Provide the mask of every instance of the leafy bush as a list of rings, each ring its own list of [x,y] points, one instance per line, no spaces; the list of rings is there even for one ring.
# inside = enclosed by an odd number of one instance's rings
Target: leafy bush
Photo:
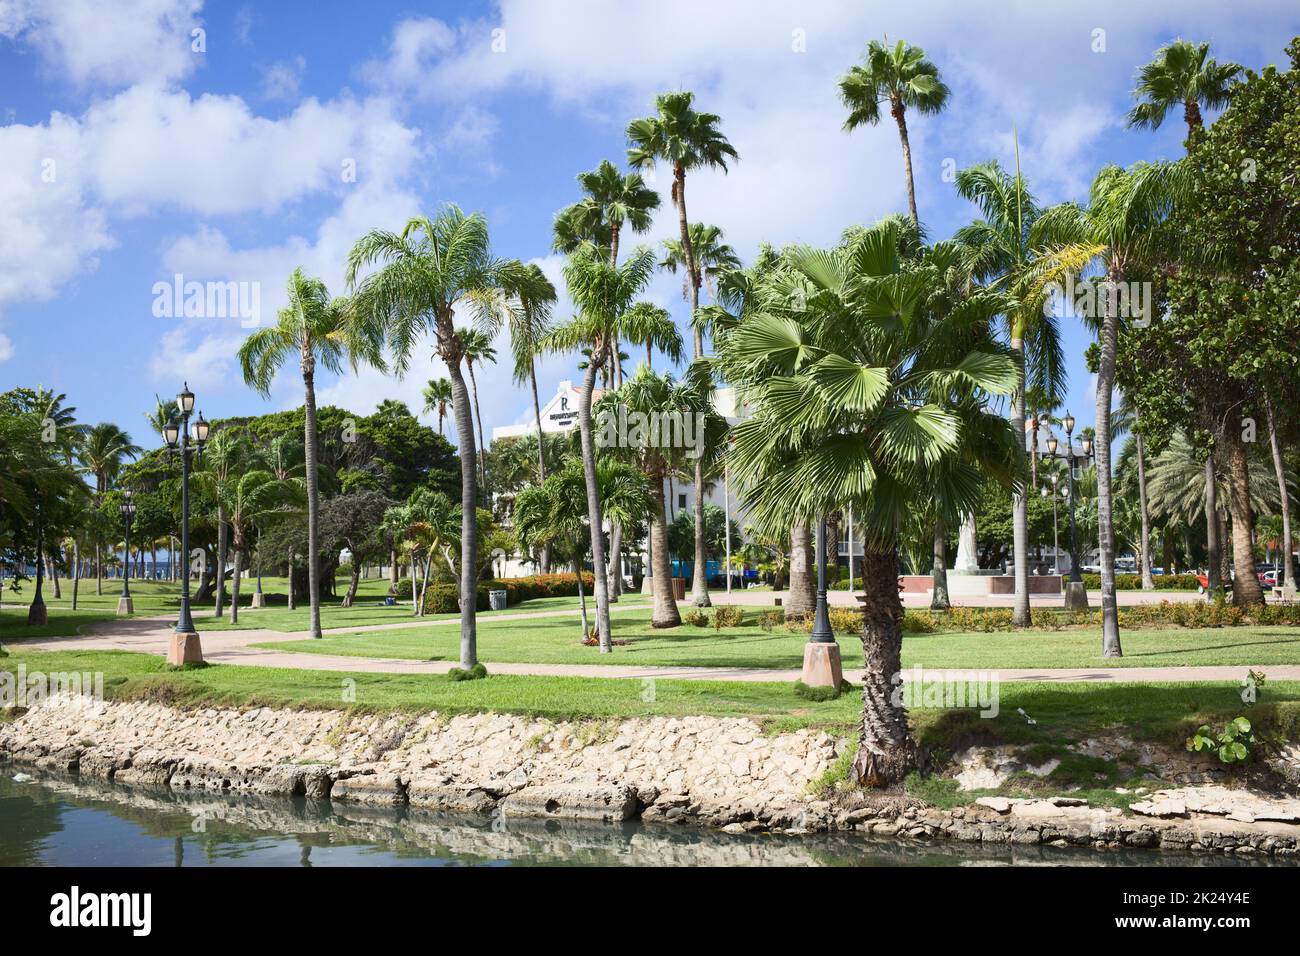
[[[1216,752],[1221,762],[1227,764],[1243,762],[1249,759],[1251,746],[1257,742],[1254,736],[1251,723],[1245,717],[1239,716],[1227,723],[1223,731],[1216,735],[1210,725],[1202,725],[1186,742],[1186,750],[1194,752]]]
[[[1153,576],[1153,582],[1156,590],[1179,590],[1196,591],[1200,585],[1196,574],[1171,574]],[[1134,573],[1120,573],[1115,575],[1115,585],[1117,590],[1141,590],[1141,575]],[[1081,578],[1086,588],[1096,590],[1100,588],[1100,573],[1081,573]]]
[[[448,679],[453,682],[458,682],[484,679],[488,677],[488,672],[481,661],[468,670],[457,667],[450,669],[447,673]]]
[[[489,591],[504,590],[507,596],[507,606],[512,607],[522,602],[547,597],[578,596],[577,579],[574,574],[551,574],[478,582],[475,608],[481,612],[490,608]],[[455,613],[459,611],[459,585],[449,583],[437,584],[431,583],[425,591],[425,613]],[[584,592],[590,597],[594,589],[594,580],[591,572],[583,572]],[[411,599],[410,582],[405,580],[399,582],[399,597],[403,590],[401,585],[405,584],[405,600]]]
[[[713,626],[717,629],[736,627],[744,621],[744,609],[738,606],[724,606],[715,607],[713,614]]]
[[[709,615],[703,609],[697,608],[692,608],[683,615],[683,619],[685,623],[702,628],[710,625]]]

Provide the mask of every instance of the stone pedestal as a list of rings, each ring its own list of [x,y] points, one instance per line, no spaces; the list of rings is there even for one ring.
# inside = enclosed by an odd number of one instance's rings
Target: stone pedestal
[[[167,657],[168,663],[174,666],[179,666],[189,663],[202,663],[203,659],[199,634],[195,632],[173,632],[170,639]]]
[[[133,615],[133,599],[129,596],[121,596],[118,601],[116,613],[118,616]]]
[[[262,608],[266,606],[265,601],[265,594],[262,592],[254,592],[251,599],[250,608]]]
[[[826,686],[838,688],[843,681],[840,648],[838,643],[823,643],[807,642],[805,648],[801,680],[808,687]]]
[[[1067,582],[1065,594],[1065,608],[1074,611],[1087,611],[1089,606],[1085,583],[1081,582]]]
[[[640,593],[643,595],[653,595],[654,591],[654,577],[647,575],[642,578]]]
[[[1295,603],[1297,594],[1295,585],[1288,583],[1279,590],[1279,597],[1281,602],[1286,603]]]

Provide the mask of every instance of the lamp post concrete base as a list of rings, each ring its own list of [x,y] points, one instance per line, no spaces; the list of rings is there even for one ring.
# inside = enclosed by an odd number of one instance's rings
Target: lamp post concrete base
[[[1065,596],[1065,608],[1072,611],[1085,611],[1089,609],[1089,604],[1085,584],[1081,581],[1076,582],[1067,582]]]
[[[170,665],[179,666],[189,663],[202,663],[203,659],[199,634],[195,632],[175,632],[171,635],[167,656],[167,660]]]
[[[265,607],[265,594],[262,592],[254,592],[251,599],[250,608],[261,608]]]
[[[131,596],[121,596],[118,601],[116,613],[119,616],[129,615],[134,613],[133,600]]]
[[[843,680],[840,649],[838,643],[807,642],[805,646],[801,680],[806,686],[813,687],[827,686],[837,688],[841,686]]]

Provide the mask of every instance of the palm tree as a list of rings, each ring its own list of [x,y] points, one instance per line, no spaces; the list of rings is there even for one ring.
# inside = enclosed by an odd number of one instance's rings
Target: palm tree
[[[696,264],[697,281],[712,295],[716,295],[716,283],[720,275],[740,268],[741,263],[733,248],[723,241],[723,233],[720,227],[697,222],[690,225],[690,244]],[[686,269],[685,248],[679,239],[666,239],[662,242],[665,252],[659,266],[675,274],[680,267],[683,271],[683,299],[689,299],[691,295],[688,285],[692,280],[691,273]],[[697,286],[694,301],[698,302],[699,290]]]
[[[636,233],[644,233],[651,225],[654,211],[660,206],[660,196],[645,184],[643,177],[637,172],[622,174],[609,160],[602,160],[596,169],[578,174],[577,180],[586,196],[557,213],[553,229],[553,249],[568,255],[586,240],[608,250],[610,263],[617,265],[621,230],[625,223]]]
[[[432,561],[435,554],[442,554],[454,576],[456,568],[450,551],[458,544],[461,510],[443,493],[419,486],[405,503],[388,509],[385,515],[385,525],[411,555],[413,613],[422,617],[425,612],[425,598]],[[422,575],[417,589],[415,580],[415,568],[421,553],[423,557]]]
[[[84,469],[95,477],[96,505],[101,501],[104,494],[113,486],[127,458],[136,458],[143,450],[131,440],[129,434],[113,423],[100,423],[88,429],[84,434],[77,450],[77,456]],[[103,576],[103,563],[102,542],[97,535],[95,543],[96,580],[96,594],[102,594]]]
[[[1155,130],[1160,127],[1170,110],[1181,103],[1189,135],[1203,127],[1201,108],[1221,108],[1231,100],[1231,84],[1242,71],[1241,65],[1233,63],[1220,64],[1209,56],[1209,43],[1194,44],[1180,38],[1158,49],[1152,61],[1141,68],[1138,84],[1133,93],[1136,104],[1129,114],[1128,125]]]
[[[1076,246],[1063,254],[1070,259],[1087,254],[1095,255],[1104,270],[1105,282],[1099,286],[1103,314],[1083,317],[1099,332],[1100,356],[1096,394],[1095,457],[1097,481],[1098,540],[1101,557],[1103,657],[1122,657],[1114,583],[1114,534],[1112,520],[1111,419],[1120,326],[1120,286],[1167,264],[1159,226],[1171,211],[1176,194],[1183,186],[1182,167],[1175,163],[1139,163],[1127,169],[1112,165],[1105,166],[1094,180],[1087,210],[1066,203],[1048,212],[1044,219],[1066,221],[1059,232],[1080,236]]]
[[[655,308],[633,302],[650,280],[654,270],[654,256],[648,249],[639,248],[621,265],[612,265],[599,247],[585,242],[573,252],[564,268],[564,274],[570,297],[577,309],[577,316],[555,330],[544,340],[549,350],[574,352],[585,346],[591,347],[592,354],[584,374],[584,383],[579,402],[579,420],[583,466],[585,470],[593,566],[599,571],[607,566],[602,530],[602,513],[597,480],[592,408],[597,372],[620,341],[625,313]],[[604,573],[596,573],[595,580],[598,628],[602,653],[610,651],[609,596]]]
[[[573,554],[582,609],[583,639],[589,634],[585,597],[582,584],[582,558],[595,536],[588,537],[585,516],[587,505],[587,476],[584,462],[570,459],[564,466],[541,483],[522,490],[515,500],[514,528],[520,542],[526,548],[558,547]],[[642,473],[631,464],[607,458],[599,461],[595,469],[596,484],[605,516],[621,524],[632,524],[644,518],[653,492]],[[596,562],[594,579],[599,582],[601,565]],[[601,653],[608,651],[602,642]]]
[[[294,354],[298,356],[305,397],[304,443],[308,530],[308,571],[311,637],[321,639],[319,561],[318,435],[315,392],[315,372],[318,364],[337,375],[346,357],[354,370],[362,363],[382,369],[384,365],[381,349],[382,339],[375,323],[360,321],[347,298],[331,298],[323,281],[309,277],[298,267],[288,279],[288,305],[279,311],[275,325],[252,332],[238,351],[244,382],[268,398],[272,382],[280,367]]]
[[[452,400],[451,382],[445,378],[430,379],[423,393],[425,414],[436,411],[438,418],[438,434],[443,435],[443,424]]]
[[[461,563],[460,567],[461,667],[469,669],[477,663],[476,618],[478,552],[476,444],[470,399],[461,370],[465,347],[454,325],[457,308],[470,308],[481,331],[493,335],[504,321],[513,325],[520,318],[510,307],[505,263],[491,256],[486,219],[480,214],[466,214],[450,203],[434,218],[412,217],[399,234],[375,228],[359,239],[349,254],[348,283],[356,289],[355,300],[358,313],[382,325],[391,348],[397,373],[406,372],[412,351],[422,333],[431,332],[452,384],[452,407],[461,462],[462,496]],[[363,271],[375,266],[379,268],[363,278]]]
[[[1025,447],[1026,388],[1031,387],[1049,395],[1063,393],[1065,373],[1057,318],[1043,308],[1049,286],[1081,271],[1096,252],[1081,245],[1083,235],[1066,230],[1079,224],[1066,217],[1048,217],[1034,199],[1018,169],[1013,178],[994,160],[958,172],[956,183],[959,194],[979,207],[983,217],[958,231],[956,239],[966,250],[965,267],[972,277],[1011,297],[1011,304],[1004,316],[1013,360],[1017,366],[1017,382],[1011,398],[1011,424],[1020,444],[1022,469],[1028,474]],[[1021,628],[1031,624],[1028,590],[1028,504],[1022,487],[1013,493],[1013,547],[1015,571],[1014,623]]]
[[[470,379],[473,408],[478,431],[478,442],[480,477],[482,488],[486,493],[486,458],[487,446],[483,429],[474,366],[475,362],[495,363],[497,356],[490,336],[477,329],[467,327],[459,329],[457,333],[462,343],[462,353]]]
[[[1141,578],[1141,585],[1144,590],[1153,590],[1155,586],[1152,574],[1151,543],[1151,519],[1148,499],[1146,450],[1139,411],[1128,393],[1122,393],[1119,405],[1110,422],[1110,431],[1112,440],[1131,432],[1133,438],[1133,448],[1131,453],[1135,475],[1140,528],[1137,551]],[[1126,447],[1124,453],[1130,452]]]
[[[887,103],[898,128],[904,160],[909,209],[913,222],[919,223],[915,193],[911,152],[906,119],[906,108],[912,107],[922,114],[937,114],[945,107],[950,90],[940,79],[938,68],[926,58],[924,50],[900,40],[892,48],[874,39],[868,45],[863,65],[852,67],[839,82],[842,101],[850,113],[844,124],[845,131],[850,132],[864,125],[876,125],[881,119],[881,106]]]
[[[689,281],[695,359],[703,358],[703,330],[695,318],[699,308],[699,290],[701,283],[701,267],[692,245],[686,206],[686,175],[688,171],[703,168],[719,168],[726,172],[728,159],[738,159],[738,154],[719,129],[720,117],[693,109],[694,94],[686,90],[661,94],[656,97],[656,115],[633,120],[627,129],[629,163],[635,168],[653,167],[659,162],[670,164],[673,172],[672,199],[678,213],[681,254]],[[698,606],[710,606],[702,533],[704,481],[701,462],[697,462],[694,477],[697,536],[692,591],[693,602]]]
[[[252,455],[252,448],[243,437],[230,429],[213,432],[204,453],[202,469],[194,473],[196,484],[204,490],[217,506],[217,533],[214,614],[217,618],[222,616],[224,604],[224,588],[229,542],[228,531],[230,527],[228,505],[235,493],[234,489],[241,475],[249,466]]]
[[[974,507],[984,473],[1010,485],[1023,480],[1023,441],[988,404],[1016,388],[1017,368],[1013,356],[984,333],[990,320],[1010,305],[1001,294],[977,292],[941,318],[926,306],[926,292],[940,279],[933,268],[905,267],[898,248],[904,233],[895,219],[851,236],[846,245],[831,250],[791,249],[782,255],[795,275],[775,277],[764,309],[744,319],[719,345],[720,366],[756,412],[735,427],[730,462],[734,478],[750,490],[750,517],[757,528],[772,536],[850,505],[864,537],[864,701],[859,748],[853,766],[858,781],[872,786],[898,783],[915,764],[916,751],[895,683],[900,668],[902,608],[896,588],[900,531],[913,516],[937,513],[950,520]]]

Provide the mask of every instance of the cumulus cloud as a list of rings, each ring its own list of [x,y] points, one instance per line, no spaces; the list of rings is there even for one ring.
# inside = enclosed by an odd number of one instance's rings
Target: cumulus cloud
[[[14,349],[12,341],[7,335],[0,333],[0,362],[5,362],[14,356]]]
[[[290,60],[273,63],[263,70],[262,96],[270,100],[293,100],[298,97],[302,76],[306,65],[303,57],[299,56]]]

